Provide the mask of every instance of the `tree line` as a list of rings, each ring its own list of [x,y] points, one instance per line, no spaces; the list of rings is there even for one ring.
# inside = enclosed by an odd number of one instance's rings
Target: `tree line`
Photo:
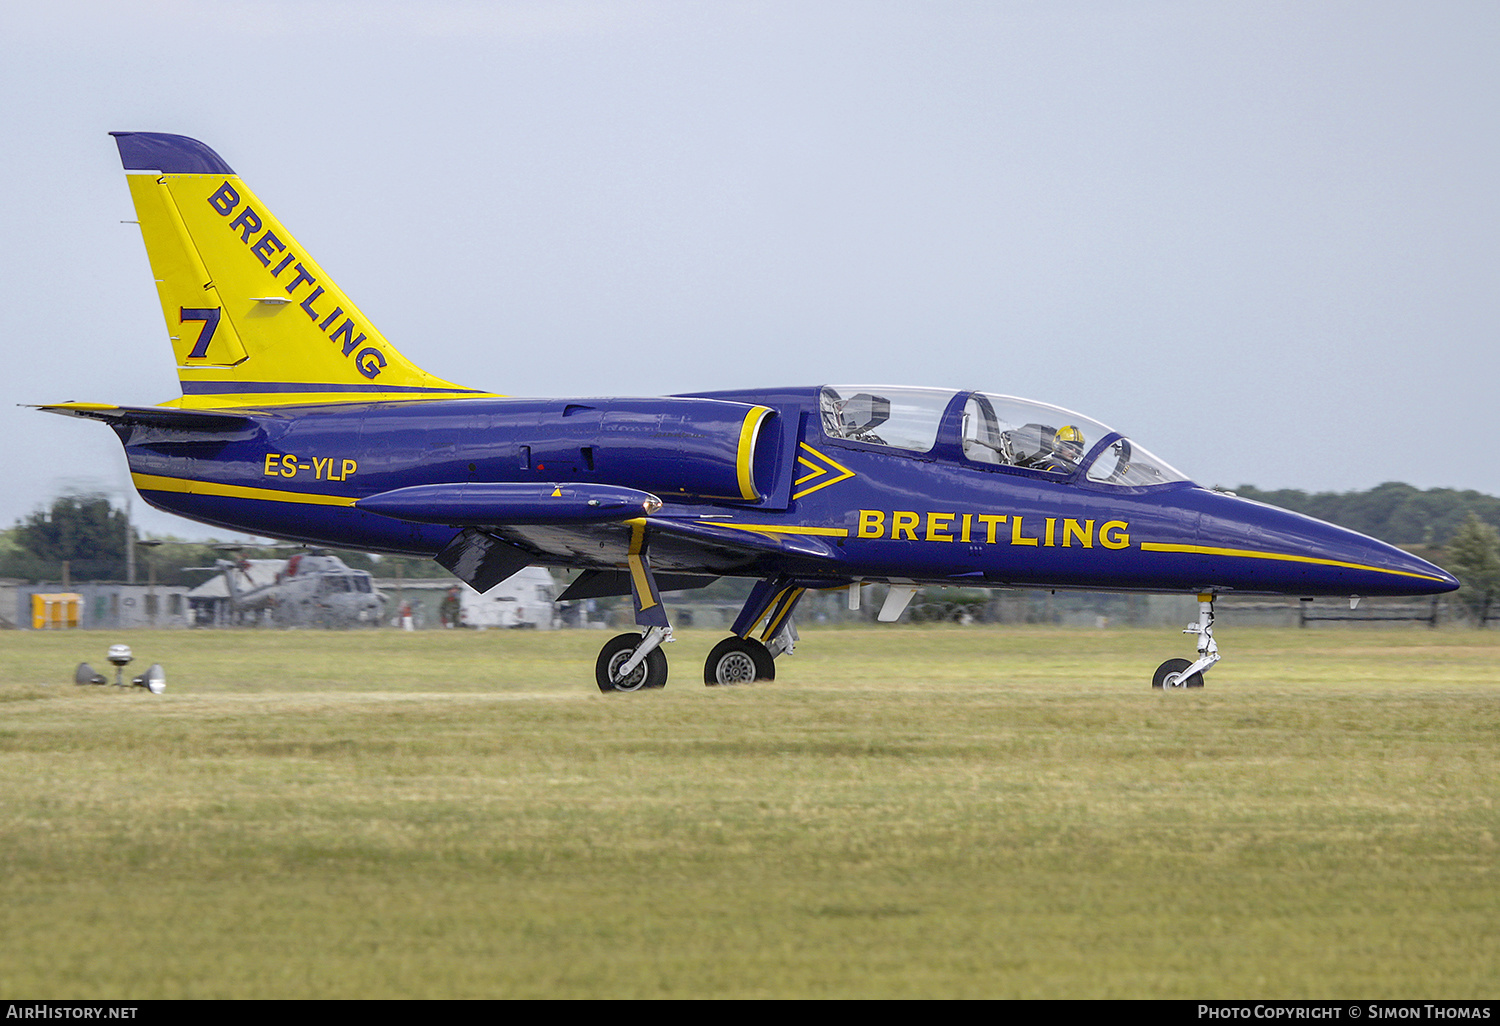
[[[128,522],[125,511],[113,508],[107,497],[100,495],[78,495],[55,498],[49,507],[37,510],[0,534],[0,577],[36,584],[62,581],[65,577],[72,582],[125,582],[129,579]],[[286,558],[289,552],[278,546],[243,546],[169,539],[137,539],[135,545],[135,582],[188,587],[199,585],[218,572],[214,561],[226,558]],[[342,550],[338,554],[351,568],[368,570],[377,576],[419,578],[441,576],[445,573],[428,559],[381,556]]]
[[[1458,576],[1462,586],[1454,598],[1483,626],[1500,604],[1500,499],[1474,491],[1443,488],[1420,490],[1406,483],[1389,482],[1363,492],[1309,493],[1290,489],[1266,491],[1247,485],[1237,487],[1235,494],[1315,517],[1414,550]]]
[[[1295,489],[1263,490],[1245,484],[1234,489],[1235,494],[1321,519],[1400,546],[1446,547],[1470,515],[1500,530],[1500,498],[1469,490],[1434,488],[1423,491],[1405,483],[1389,482],[1366,491],[1339,493],[1328,492],[1310,493]]]

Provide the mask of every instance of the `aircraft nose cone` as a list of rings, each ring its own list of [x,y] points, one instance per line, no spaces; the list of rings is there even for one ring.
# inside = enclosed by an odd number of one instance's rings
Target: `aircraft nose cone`
[[[1260,579],[1282,593],[1410,596],[1443,594],[1459,587],[1458,579],[1440,567],[1391,544],[1336,525],[1251,500],[1216,494],[1202,508],[1201,532],[1221,539],[1225,547],[1257,554],[1246,562],[1258,564]]]
[[[1402,552],[1408,563],[1407,572],[1427,578],[1433,578],[1428,583],[1428,588],[1422,594],[1440,594],[1450,592],[1460,587],[1461,583],[1455,576],[1438,566],[1408,553]]]

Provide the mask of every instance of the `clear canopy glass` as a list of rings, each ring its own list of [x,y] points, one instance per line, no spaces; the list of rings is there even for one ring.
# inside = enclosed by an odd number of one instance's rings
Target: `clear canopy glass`
[[[977,463],[1021,468],[1069,477],[1084,467],[1086,479],[1094,483],[1135,487],[1187,480],[1186,476],[1135,443],[1093,419],[1062,408],[1009,396],[973,391],[965,400],[961,430],[962,452],[967,459]],[[952,390],[869,386],[825,386],[821,393],[821,417],[826,437],[920,452],[931,451],[937,443],[943,414],[958,392]],[[1094,449],[1105,439],[1111,440],[1095,453]]]
[[[904,387],[824,386],[821,395],[821,409],[825,435],[829,437],[923,452],[931,450],[935,444],[943,413],[956,391]]]

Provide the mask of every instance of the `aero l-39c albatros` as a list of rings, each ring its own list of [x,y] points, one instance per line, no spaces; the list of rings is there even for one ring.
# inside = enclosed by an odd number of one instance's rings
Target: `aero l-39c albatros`
[[[1198,595],[1197,659],[1168,659],[1154,672],[1153,687],[1196,687],[1219,656],[1213,632],[1213,598],[1223,592],[1309,596],[1431,595],[1459,586],[1446,571],[1386,543],[1321,521],[1201,487],[1135,441],[1087,417],[1055,406],[986,391],[866,385],[827,385],[720,391],[662,397],[514,398],[452,384],[417,368],[392,346],[216,152],[197,140],[165,133],[115,133],[176,359],[182,395],[152,408],[69,402],[41,409],[105,422],[117,431],[139,494],[158,508],[211,525],[316,545],[429,557],[481,592],[531,564],[582,570],[560,600],[631,594],[640,631],[611,638],[597,657],[596,682],[603,691],[635,691],[664,685],[671,628],[659,594],[734,576],[757,581],[728,636],[711,651],[703,671],[707,685],[770,680],[795,638],[793,611],[806,589],[847,589],[852,606],[864,581],[890,585],[879,620],[894,621],[921,585],[1192,593]]]

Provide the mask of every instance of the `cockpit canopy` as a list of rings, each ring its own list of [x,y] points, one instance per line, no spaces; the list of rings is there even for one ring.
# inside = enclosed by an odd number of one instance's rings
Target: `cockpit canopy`
[[[1138,487],[1187,480],[1186,476],[1130,440],[1091,418],[1051,405],[1004,395],[910,387],[826,386],[821,390],[820,407],[824,433],[827,438],[926,453],[938,447],[946,413],[960,394],[964,397],[958,437],[947,441],[960,446],[963,458],[973,463],[1018,468],[1067,478],[1083,470],[1087,481],[1117,486]]]

